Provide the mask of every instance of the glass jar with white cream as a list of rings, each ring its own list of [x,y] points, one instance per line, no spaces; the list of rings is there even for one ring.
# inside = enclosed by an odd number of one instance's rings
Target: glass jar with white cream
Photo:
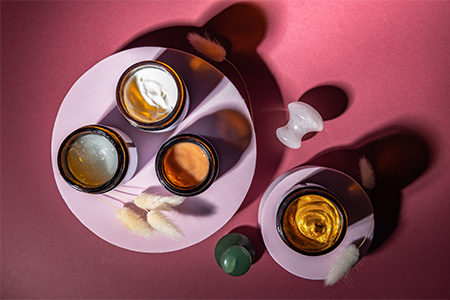
[[[142,61],[131,66],[123,73],[118,82],[116,89],[116,100],[117,106],[120,112],[130,124],[137,128],[145,131],[160,132],[169,131],[178,125],[185,117],[189,106],[189,95],[185,84],[183,80],[175,70],[165,63],[153,60],[151,61]]]
[[[136,171],[137,165],[137,150],[132,141],[126,134],[118,129],[99,125],[89,125],[80,128],[74,131],[65,138],[60,147],[58,153],[58,166],[60,173],[66,182],[73,188],[82,192],[98,194],[108,192],[121,184],[130,180]]]

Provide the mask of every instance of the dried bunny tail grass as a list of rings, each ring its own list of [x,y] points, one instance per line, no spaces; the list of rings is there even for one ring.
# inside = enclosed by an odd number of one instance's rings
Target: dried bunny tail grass
[[[152,229],[143,217],[131,209],[126,207],[122,208],[117,210],[116,216],[120,221],[123,224],[132,232],[138,235],[146,237],[152,237]]]
[[[160,197],[162,198],[161,200],[166,204],[173,206],[177,206],[183,203],[185,199],[186,198],[181,196],[177,196],[173,195],[175,196],[170,196]]]
[[[155,230],[161,233],[162,234],[174,239],[180,238],[183,236],[180,229],[174,224],[165,216],[160,212],[158,211],[154,211],[154,210],[147,213],[147,221],[150,226]]]
[[[366,157],[362,156],[359,161],[359,166],[361,177],[363,187],[369,190],[373,189],[375,186],[375,174],[372,165]]]
[[[325,279],[324,286],[329,286],[333,285],[346,275],[357,262],[359,258],[359,250],[354,244],[350,244],[345,248],[343,250],[339,257],[332,266],[330,270]]]
[[[134,203],[137,206],[145,210],[152,210],[156,209],[169,210],[171,206],[176,206],[181,204],[186,198],[179,196],[162,196],[154,194],[142,193],[135,198]]]
[[[193,32],[191,32],[186,36],[189,42],[198,52],[212,60],[217,62],[221,62],[225,60],[227,54],[225,49],[217,40],[212,38],[210,35],[206,34],[203,36]]]

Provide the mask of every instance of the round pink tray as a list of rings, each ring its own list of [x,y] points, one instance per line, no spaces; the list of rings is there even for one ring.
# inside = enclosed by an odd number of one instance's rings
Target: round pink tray
[[[278,264],[291,273],[302,278],[319,280],[325,278],[331,267],[338,257],[343,248],[352,243],[359,245],[365,239],[364,245],[360,248],[360,259],[366,253],[373,237],[374,227],[373,210],[370,200],[365,192],[357,182],[347,175],[336,170],[314,166],[305,166],[292,169],[278,177],[267,189],[262,198],[259,209],[258,220],[264,242],[269,253]],[[347,213],[349,224],[345,237],[341,244],[331,252],[321,256],[308,256],[298,253],[287,246],[282,240],[278,234],[276,226],[276,216],[279,205],[286,191],[298,183],[311,183],[320,185],[334,192],[338,199],[340,199]]]
[[[243,99],[235,87],[221,72],[205,61],[188,53],[170,49],[154,47],[143,47],[128,50],[115,54],[101,61],[79,78],[67,94],[60,108],[54,125],[51,149],[53,172],[59,191],[67,205],[73,213],[84,225],[101,238],[114,245],[134,251],[152,253],[170,252],[191,246],[207,238],[227,223],[240,206],[246,195],[254,175],[256,160],[256,143],[254,130],[250,115]],[[138,149],[139,160],[137,173],[130,181],[116,189],[134,196],[146,189],[150,191],[162,191],[154,170],[154,159],[159,146],[171,136],[184,132],[196,133],[207,137],[214,145],[219,152],[220,167],[219,176],[213,185],[205,192],[197,196],[186,199],[181,206],[165,214],[181,228],[185,238],[173,240],[157,233],[151,238],[147,239],[133,234],[116,219],[114,208],[104,203],[104,200],[118,208],[122,207],[132,196],[127,195],[123,197],[115,192],[93,196],[76,191],[67,184],[60,175],[57,165],[57,153],[61,142],[70,132],[84,125],[97,123],[115,127],[123,131],[132,138]],[[166,133],[150,133],[141,131],[128,124],[118,111],[115,104],[115,91],[117,82],[122,73],[131,65],[142,60],[160,60],[172,66],[184,79],[191,98],[191,105],[185,120],[173,131]]]

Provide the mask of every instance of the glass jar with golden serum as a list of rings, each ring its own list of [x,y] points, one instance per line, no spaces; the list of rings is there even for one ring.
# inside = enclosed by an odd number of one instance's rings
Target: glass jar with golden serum
[[[292,191],[282,200],[277,213],[277,229],[280,236],[287,245],[294,250],[302,254],[313,256],[323,255],[330,252],[337,247],[344,238],[347,227],[347,216],[343,207],[337,198],[330,192],[324,188],[316,186],[300,186]]]

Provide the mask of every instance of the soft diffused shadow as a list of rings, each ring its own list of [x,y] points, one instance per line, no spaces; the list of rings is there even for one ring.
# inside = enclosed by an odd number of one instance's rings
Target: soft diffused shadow
[[[194,133],[204,137],[212,144],[217,152],[219,159],[219,172],[218,177],[222,176],[237,164],[241,157],[248,147],[252,138],[252,133],[251,126],[245,116],[244,116],[238,111],[230,109],[225,109],[206,116],[198,120],[183,132]]]
[[[185,55],[176,51],[165,51],[156,59],[162,62],[172,65],[177,65],[176,70],[183,79],[187,87],[190,101],[188,113],[192,111],[206,98],[222,79],[223,75],[211,68],[209,64],[195,56]],[[125,132],[132,139],[138,150],[138,160],[137,173],[155,156],[160,145],[170,137],[170,132],[146,132],[133,127],[129,124],[121,114],[116,106],[99,121],[100,124],[117,128]]]
[[[330,120],[336,118],[344,113],[348,106],[349,98],[348,93],[341,88],[333,85],[321,85],[323,86],[318,86],[309,90],[300,97],[299,101],[306,103],[310,105],[316,109],[322,117],[324,121]]]
[[[200,197],[202,196],[193,196],[195,197],[190,197],[185,200],[182,204],[175,208],[174,209],[178,212],[182,214],[197,216],[199,217],[213,215],[216,211],[216,207],[210,203],[209,203]]]
[[[327,121],[336,118],[341,115],[345,112],[348,106],[349,102],[349,92],[344,91],[344,89],[339,87],[335,85],[323,85],[312,88],[302,95],[298,101],[306,103],[310,105],[318,111],[324,121]],[[318,132],[311,132],[303,135],[302,141],[305,141],[315,136]]]
[[[187,55],[180,55],[180,53],[172,51],[164,51],[156,60],[163,62],[174,68],[181,77],[185,83],[188,91],[190,103],[188,113],[194,111],[197,106],[210,94],[223,78],[223,74],[215,70],[205,61],[195,56]]]
[[[145,132],[131,126],[125,119],[121,114],[117,108],[112,109],[103,119],[99,121],[99,125],[100,124],[113,127],[121,130],[127,134],[132,140],[137,149],[138,155],[138,163],[136,173],[138,173],[156,154],[161,144],[170,137],[170,132],[160,133],[155,133]]]
[[[317,165],[332,168],[343,172],[361,182],[358,163],[361,156],[365,156],[372,164],[375,172],[376,182],[375,188],[368,192],[374,210],[375,222],[374,238],[369,251],[374,251],[389,239],[394,232],[397,226],[401,209],[401,190],[422,175],[429,165],[432,158],[429,148],[424,138],[411,129],[397,126],[383,129],[362,139],[352,146],[331,149],[319,154],[305,164],[310,165]]]
[[[252,3],[236,3],[219,12],[201,27],[179,25],[153,30],[135,38],[122,47],[118,51],[129,49],[136,47],[151,46],[163,47],[181,50],[192,54],[202,56],[188,43],[187,36],[191,31],[202,34],[206,32],[223,44],[227,52],[226,57],[239,71],[227,62],[209,62],[222,72],[236,87],[244,99],[248,99],[245,86],[247,87],[252,103],[258,153],[256,164],[256,169],[252,185],[240,209],[244,208],[258,198],[271,181],[276,171],[285,149],[276,137],[275,131],[285,120],[284,103],[278,86],[270,71],[255,49],[264,38],[267,30],[267,23],[266,16],[260,7]],[[185,75],[186,85],[193,86],[188,81],[189,75]],[[196,106],[197,100],[194,100],[192,107]],[[246,82],[242,82],[241,74]],[[198,91],[190,90],[190,94]]]
[[[260,231],[258,228],[250,226],[241,226],[232,230],[230,233],[239,233],[249,238],[253,244],[253,245],[255,249],[255,256],[253,261],[253,265],[255,263],[261,258],[265,251],[265,247],[263,239]]]

